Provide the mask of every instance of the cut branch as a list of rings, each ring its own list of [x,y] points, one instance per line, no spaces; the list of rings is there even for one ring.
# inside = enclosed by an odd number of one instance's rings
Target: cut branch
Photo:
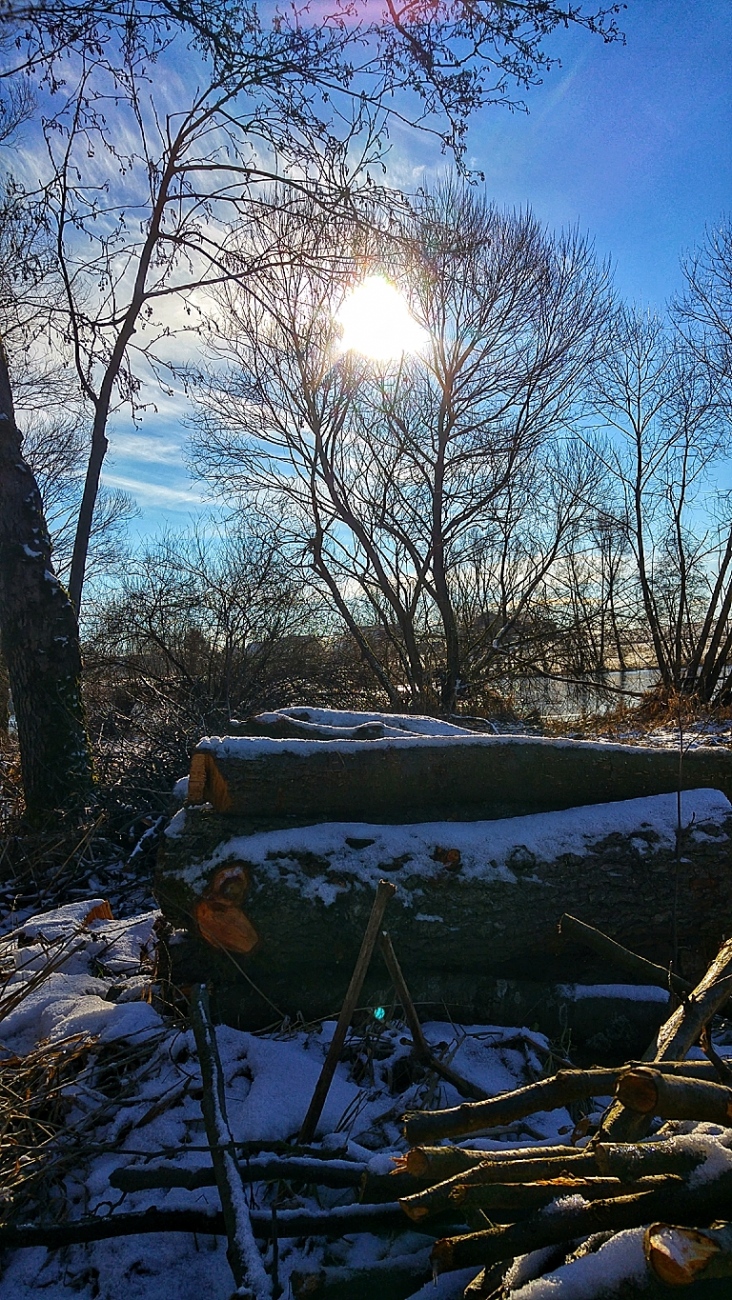
[[[236,1161],[234,1145],[227,1119],[223,1073],[217,1047],[215,1031],[210,1015],[208,995],[204,985],[198,985],[193,988],[191,1007],[191,1020],[197,1046],[203,1085],[202,1109],[218,1189],[221,1200],[228,1241],[227,1256],[239,1294],[258,1300],[271,1300],[271,1286],[254,1239],[251,1222]]]
[[[586,1070],[564,1070],[547,1079],[485,1101],[463,1104],[457,1107],[436,1112],[416,1112],[405,1117],[404,1134],[410,1143],[417,1144],[426,1141],[476,1132],[499,1125],[508,1124],[536,1112],[556,1109],[570,1102],[593,1096],[613,1095],[619,1070],[594,1068]]]
[[[638,1067],[621,1074],[616,1091],[616,1099],[628,1109],[640,1115],[659,1116],[665,1119],[694,1119],[728,1126],[732,1118],[732,1090],[719,1083],[671,1076],[647,1067]]]
[[[666,968],[648,960],[631,951],[615,941],[598,929],[579,920],[571,915],[564,914],[559,921],[559,931],[562,937],[583,945],[622,970],[643,980],[669,988],[682,995],[692,991],[692,985]]]

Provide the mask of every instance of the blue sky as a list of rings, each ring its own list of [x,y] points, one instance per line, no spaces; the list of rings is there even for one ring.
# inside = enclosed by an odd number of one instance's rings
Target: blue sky
[[[620,293],[657,310],[681,284],[679,257],[700,239],[705,226],[732,209],[732,0],[630,0],[620,20],[628,41],[608,46],[583,32],[557,33],[547,48],[563,60],[526,98],[529,115],[494,107],[475,119],[469,138],[469,164],[485,173],[487,193],[503,206],[529,206],[551,227],[576,224],[594,238],[599,255],[611,259]],[[181,453],[185,434],[177,405],[166,398],[158,413],[146,414],[141,430],[127,433],[121,421],[111,440],[112,449],[105,480],[136,494],[142,513],[134,528],[141,537],[166,523],[179,527],[203,508],[200,486],[188,482]],[[446,162],[424,141],[399,132],[393,140],[391,181],[408,187],[445,169]]]

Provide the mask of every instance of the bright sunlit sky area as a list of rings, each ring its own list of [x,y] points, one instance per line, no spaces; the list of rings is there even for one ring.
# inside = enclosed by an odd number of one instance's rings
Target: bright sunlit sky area
[[[493,107],[474,120],[469,138],[468,165],[485,173],[486,193],[501,206],[529,206],[550,228],[576,224],[594,238],[599,256],[610,258],[620,294],[658,310],[681,283],[679,258],[700,239],[706,227],[732,208],[732,0],[630,0],[620,19],[627,43],[607,45],[583,32],[557,33],[546,48],[563,62],[546,75],[544,84],[525,95],[529,114]],[[185,436],[183,403],[162,397],[157,412],[149,411],[137,431],[119,421],[111,439],[112,450],[104,481],[132,492],[142,510],[134,529],[143,537],[165,524],[179,526],[207,507],[198,485],[189,483],[183,460]],[[447,162],[429,142],[401,131],[393,135],[388,181],[411,190],[444,172]]]

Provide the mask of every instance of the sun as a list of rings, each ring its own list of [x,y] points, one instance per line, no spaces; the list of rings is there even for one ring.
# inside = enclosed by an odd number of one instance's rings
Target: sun
[[[405,299],[398,289],[382,275],[373,275],[365,279],[350,292],[336,315],[336,319],[342,328],[342,351],[355,351],[377,361],[396,360],[404,354],[418,352],[426,343],[428,335],[411,314]]]

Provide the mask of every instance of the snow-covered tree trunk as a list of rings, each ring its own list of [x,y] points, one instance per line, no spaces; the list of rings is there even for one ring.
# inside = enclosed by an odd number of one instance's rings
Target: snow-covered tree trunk
[[[53,573],[50,541],[37,484],[22,454],[22,439],[16,423],[6,356],[0,343],[0,632],[16,716],[26,808],[30,818],[39,821],[57,809],[68,810],[83,805],[93,789],[92,765],[81,696],[81,663],[77,617],[67,594]]]

